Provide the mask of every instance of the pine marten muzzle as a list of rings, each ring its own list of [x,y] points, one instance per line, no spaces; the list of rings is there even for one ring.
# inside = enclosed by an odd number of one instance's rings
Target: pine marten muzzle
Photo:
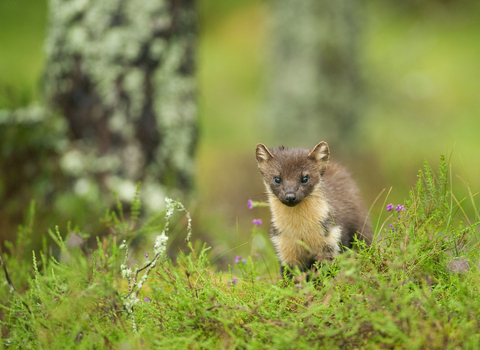
[[[326,142],[321,142],[312,149],[278,147],[271,149],[260,143],[256,148],[256,157],[259,170],[263,176],[272,216],[271,238],[280,261],[292,268],[297,266],[303,271],[310,269],[315,262],[330,259],[341,252],[343,247],[351,248],[355,236],[370,243],[372,237],[371,226],[366,209],[360,197],[358,189],[347,171],[339,165],[329,161],[330,152]]]

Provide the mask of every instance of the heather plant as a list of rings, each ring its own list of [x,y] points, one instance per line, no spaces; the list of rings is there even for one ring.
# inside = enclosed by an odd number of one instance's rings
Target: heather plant
[[[23,259],[20,250],[28,251],[28,237],[36,233],[33,218],[33,206],[24,226],[19,229],[19,241],[8,245],[1,259],[5,277],[1,294],[2,348],[93,349],[149,349],[153,348],[192,349],[374,349],[379,348],[413,349],[478,348],[480,344],[480,308],[478,256],[478,222],[463,224],[457,214],[463,214],[462,203],[452,193],[448,175],[449,166],[442,157],[437,175],[426,163],[405,203],[383,205],[374,242],[368,247],[358,241],[363,248],[341,254],[332,263],[320,266],[314,278],[283,281],[275,270],[263,275],[267,259],[253,248],[248,255],[233,252],[229,271],[219,271],[213,264],[207,246],[196,249],[191,245],[173,261],[165,255],[170,223],[176,210],[188,213],[181,203],[167,199],[166,211],[148,218],[141,218],[138,196],[134,198],[129,219],[120,205],[115,212],[108,212],[103,221],[110,233],[97,240],[97,246],[94,250],[72,245],[71,238],[81,236],[81,230],[68,228],[65,240],[59,227],[49,232],[57,248],[45,242],[42,250],[33,252],[30,259]],[[133,243],[142,233],[157,237],[146,256],[144,247],[140,248]],[[252,235],[261,234],[262,224],[257,221],[252,227]]]

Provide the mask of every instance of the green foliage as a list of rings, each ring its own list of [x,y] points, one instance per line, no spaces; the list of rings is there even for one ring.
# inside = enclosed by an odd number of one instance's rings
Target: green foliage
[[[7,218],[23,211],[30,198],[45,198],[50,196],[55,183],[63,181],[58,168],[58,153],[65,146],[64,125],[59,118],[49,115],[44,109],[37,106],[12,111],[0,110],[0,162],[2,169],[0,176],[0,203],[1,215]]]
[[[0,109],[6,108],[14,109],[29,105],[32,101],[37,100],[41,97],[38,87],[41,76],[41,72],[43,65],[43,45],[46,23],[47,1],[43,0],[32,2],[28,0],[19,0],[14,2],[6,1],[0,1],[0,45],[2,49],[0,53]]]
[[[133,259],[131,242],[141,232],[164,236],[168,231],[167,223],[174,210],[186,210],[180,203],[167,199],[167,212],[156,215],[137,227],[139,204],[131,205],[135,213],[127,223],[121,211],[107,213],[104,223],[110,227],[110,234],[98,242],[97,250],[87,252],[68,244],[69,238],[63,241],[57,228],[51,233],[60,249],[59,255],[55,257],[47,247],[32,255],[33,260],[16,262],[15,249],[21,249],[22,241],[10,246],[10,254],[3,255],[5,269],[12,278],[0,292],[3,348],[98,348],[133,348],[138,349],[163,348],[226,349],[398,348],[411,349],[478,348],[480,343],[478,315],[480,311],[479,270],[475,262],[478,255],[477,224],[465,225],[455,220],[455,215],[461,208],[448,187],[447,173],[449,165],[442,159],[437,176],[426,163],[415,188],[401,209],[386,220],[393,222],[392,227],[381,231],[372,245],[356,252],[351,251],[341,255],[330,265],[321,266],[314,279],[304,280],[296,284],[280,281],[269,283],[259,275],[263,262],[258,256],[230,266],[229,272],[216,272],[209,259],[207,246],[196,250],[190,245],[190,252],[180,254],[175,262],[165,257],[163,253],[137,267],[131,266],[142,258]],[[34,232],[32,221],[27,220],[28,226],[19,230],[23,241]],[[132,288],[140,272],[150,271],[142,276],[143,288]],[[130,253],[126,256],[116,247],[121,243]],[[136,294],[136,302],[129,305],[124,301],[131,300],[132,291]],[[127,281],[124,271],[129,269],[131,274]]]

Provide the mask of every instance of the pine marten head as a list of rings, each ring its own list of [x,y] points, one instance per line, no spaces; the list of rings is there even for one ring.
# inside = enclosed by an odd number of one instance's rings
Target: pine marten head
[[[325,172],[329,158],[329,149],[326,142],[320,142],[311,150],[299,148],[276,147],[270,150],[263,144],[256,145],[256,156],[258,168],[263,176],[267,191],[272,193],[285,205],[292,207],[302,202],[321,182],[321,178]]]

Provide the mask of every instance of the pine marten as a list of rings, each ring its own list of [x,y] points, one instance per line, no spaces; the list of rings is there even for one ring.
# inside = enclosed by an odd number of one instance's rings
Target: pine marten
[[[371,225],[367,211],[360,197],[358,189],[347,170],[335,163],[329,161],[330,150],[326,142],[320,142],[313,149],[277,147],[270,150],[263,144],[256,145],[256,156],[258,167],[262,175],[268,196],[272,217],[271,238],[282,266],[281,273],[286,265],[293,269],[297,265],[301,271],[311,270],[315,263],[333,259],[338,254],[342,252],[342,247],[351,248],[355,235],[370,245],[372,238]]]

